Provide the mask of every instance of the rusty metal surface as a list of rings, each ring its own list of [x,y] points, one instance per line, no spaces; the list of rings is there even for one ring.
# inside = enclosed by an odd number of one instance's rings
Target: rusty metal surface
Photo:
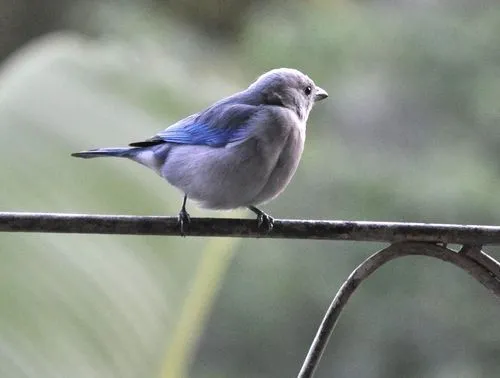
[[[409,223],[389,222],[297,220],[275,220],[273,231],[266,233],[259,230],[255,219],[199,218],[193,218],[186,230],[186,236],[217,236],[308,239],[390,242],[416,241],[480,245],[500,244],[500,226],[440,224]],[[0,232],[36,232],[104,234],[155,235],[181,235],[176,217],[74,214],[46,213],[26,213],[0,212]]]

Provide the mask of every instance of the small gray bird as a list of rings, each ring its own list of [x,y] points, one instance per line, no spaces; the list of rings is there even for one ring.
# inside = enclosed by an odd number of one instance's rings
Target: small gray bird
[[[152,169],[185,194],[179,216],[179,220],[182,234],[190,219],[186,206],[187,198],[195,200],[203,207],[211,209],[230,209],[246,207],[256,214],[259,228],[271,231],[274,219],[255,206],[277,197],[285,189],[297,169],[304,147],[307,120],[314,103],[328,97],[327,92],[318,86],[306,75],[295,69],[282,68],[272,70],[262,75],[246,89],[219,101],[202,111],[179,121],[147,140],[132,143],[123,148],[101,148],[71,154],[76,157],[89,158],[108,156],[128,158]]]

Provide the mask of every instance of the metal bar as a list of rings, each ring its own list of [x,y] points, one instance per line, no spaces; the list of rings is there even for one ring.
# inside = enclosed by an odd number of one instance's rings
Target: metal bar
[[[495,226],[386,222],[348,221],[292,220],[275,220],[273,230],[268,233],[260,231],[254,219],[199,218],[193,218],[185,232],[187,236],[244,237],[337,240],[368,241],[385,242],[415,241],[481,245],[500,244],[500,226]],[[181,235],[177,217],[121,215],[103,215],[47,213],[0,212],[0,232],[33,232],[134,235]]]
[[[418,255],[432,257],[451,263],[467,272],[500,299],[500,277],[493,274],[488,268],[465,253],[458,253],[441,246],[425,243],[409,243],[394,244],[374,254],[361,263],[350,275],[336,294],[321,323],[310,347],[297,378],[312,378],[328,343],[330,337],[347,302],[362,282],[383,265],[397,258],[412,255]],[[489,263],[498,271],[500,264],[492,259]],[[479,249],[477,253],[484,253]]]

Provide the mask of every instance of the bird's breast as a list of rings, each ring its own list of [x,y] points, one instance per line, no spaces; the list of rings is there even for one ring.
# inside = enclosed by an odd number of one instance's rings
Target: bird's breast
[[[256,204],[266,202],[274,198],[282,192],[290,182],[295,173],[300,161],[304,147],[305,139],[305,126],[301,123],[295,125],[288,130],[288,134],[282,147],[264,185],[253,201]]]

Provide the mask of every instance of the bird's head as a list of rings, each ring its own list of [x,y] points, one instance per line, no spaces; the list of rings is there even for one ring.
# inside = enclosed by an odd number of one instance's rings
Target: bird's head
[[[296,69],[284,68],[279,68],[267,72],[260,76],[254,83],[250,85],[249,90],[253,92],[257,92],[260,96],[262,103],[285,107],[295,112],[300,119],[305,122],[314,103],[322,100],[328,97],[327,92],[315,84],[313,80],[306,75]]]

